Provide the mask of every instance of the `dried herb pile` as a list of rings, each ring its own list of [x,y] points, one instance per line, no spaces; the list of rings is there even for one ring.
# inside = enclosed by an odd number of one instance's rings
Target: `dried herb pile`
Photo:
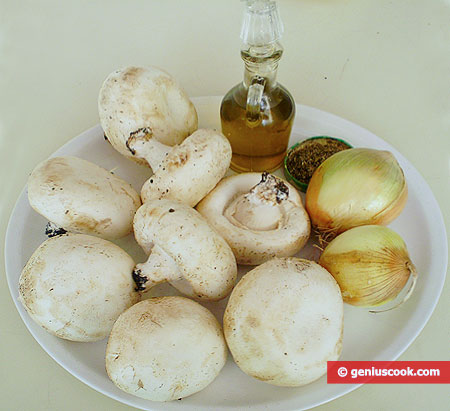
[[[314,172],[320,164],[332,155],[340,151],[350,148],[348,145],[341,141],[329,138],[322,138],[309,140],[299,145],[289,152],[286,163],[288,170],[293,177],[303,183],[308,184]]]

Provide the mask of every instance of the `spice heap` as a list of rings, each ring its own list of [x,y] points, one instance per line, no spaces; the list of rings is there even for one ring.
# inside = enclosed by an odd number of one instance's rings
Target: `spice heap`
[[[287,155],[286,165],[289,172],[293,177],[304,184],[308,184],[315,170],[319,167],[321,163],[334,154],[340,151],[351,148],[347,143],[337,139],[327,137],[323,138],[314,138],[306,140],[293,148]]]

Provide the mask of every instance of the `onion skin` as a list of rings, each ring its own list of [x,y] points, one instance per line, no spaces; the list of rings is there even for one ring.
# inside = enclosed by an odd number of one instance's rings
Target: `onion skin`
[[[395,158],[390,152],[364,148],[356,148],[339,152],[330,157],[319,166],[313,175],[307,189],[305,205],[314,227],[320,232],[325,239],[331,239],[335,236],[351,228],[363,225],[387,225],[399,215],[406,204],[408,191],[405,178],[402,170]]]
[[[330,272],[340,286],[344,302],[358,306],[374,306],[383,304],[395,298],[405,286],[411,275],[413,280],[411,286],[402,300],[396,307],[408,299],[414,288],[417,278],[417,272],[409,257],[404,241],[397,233],[387,227],[376,225],[368,225],[351,229],[340,235],[330,242],[323,252],[319,260],[319,264]]]

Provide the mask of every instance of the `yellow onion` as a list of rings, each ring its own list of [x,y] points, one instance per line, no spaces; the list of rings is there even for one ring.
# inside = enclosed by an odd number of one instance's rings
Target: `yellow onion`
[[[308,186],[306,194],[306,208],[314,226],[323,236],[331,238],[344,231],[356,226],[375,224],[386,225],[398,216],[406,203],[407,195],[407,186],[403,172],[395,158],[390,152],[365,148],[353,148],[336,153],[323,162],[315,171]]]
[[[383,304],[395,298],[405,286],[411,276],[412,278],[411,285],[402,300],[390,310],[396,307],[408,299],[412,292],[417,280],[417,272],[409,257],[405,243],[398,233],[386,227],[377,225],[369,225],[354,228],[342,233],[330,242],[323,252],[319,260],[319,264],[328,270],[336,280],[340,287],[344,301],[352,305],[365,306],[374,306]]]

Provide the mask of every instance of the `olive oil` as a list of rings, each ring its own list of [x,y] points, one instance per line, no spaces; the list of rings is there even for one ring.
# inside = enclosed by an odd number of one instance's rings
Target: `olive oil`
[[[263,95],[261,106],[261,115],[259,120],[252,122],[247,120],[246,103],[247,96],[244,88],[239,85],[232,89],[223,100],[221,108],[221,121],[223,134],[228,138],[233,152],[231,164],[231,168],[237,172],[258,171],[273,171],[280,166],[286,153],[295,112],[295,104],[288,91],[279,85],[272,93]]]
[[[244,81],[234,87],[227,93],[222,101],[220,112],[222,129],[223,134],[228,138],[232,148],[231,168],[237,172],[260,171],[273,171],[280,166],[286,153],[295,113],[295,104],[292,96],[285,88],[276,82],[276,75],[278,64],[283,52],[283,48],[278,41],[282,32],[282,25],[275,2],[266,0],[252,0],[247,3],[241,35],[243,42],[241,50],[241,57],[245,64]]]

